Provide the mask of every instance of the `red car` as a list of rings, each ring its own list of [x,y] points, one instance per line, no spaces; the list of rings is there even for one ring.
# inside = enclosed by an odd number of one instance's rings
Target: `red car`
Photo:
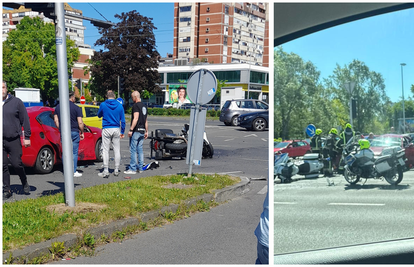
[[[305,154],[310,152],[311,150],[310,146],[308,142],[304,140],[290,140],[288,141],[284,141],[277,144],[274,148],[274,153],[288,153],[289,157],[297,157],[305,155]]]
[[[31,134],[31,146],[27,148],[23,147],[22,163],[27,167],[34,167],[35,170],[40,173],[50,173],[53,169],[54,165],[62,160],[62,147],[59,130],[55,125],[53,117],[54,115],[54,108],[37,106],[35,107],[28,107],[27,110],[30,120]],[[84,126],[84,140],[81,140],[79,146],[78,159],[79,161],[86,160],[102,161],[102,146],[101,129],[94,127]]]
[[[371,149],[376,156],[380,156],[384,148],[392,146],[396,146],[400,147],[405,150],[405,155],[407,160],[406,163],[407,168],[410,169],[414,166],[414,146],[411,137],[407,135],[397,134],[386,134],[378,137],[374,139],[371,143]]]

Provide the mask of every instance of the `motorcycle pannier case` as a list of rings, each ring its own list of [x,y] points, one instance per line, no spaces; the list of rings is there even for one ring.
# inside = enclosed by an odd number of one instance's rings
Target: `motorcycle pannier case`
[[[302,159],[305,160],[318,160],[319,158],[319,154],[315,153],[308,153],[310,154],[305,154]]]
[[[353,154],[351,154],[345,157],[345,164],[349,166],[353,166],[351,165],[355,162],[356,158]]]
[[[380,173],[380,174],[388,171],[392,169],[388,162],[389,158],[389,157],[385,157],[383,158],[379,158],[375,163],[375,167],[378,173]]]

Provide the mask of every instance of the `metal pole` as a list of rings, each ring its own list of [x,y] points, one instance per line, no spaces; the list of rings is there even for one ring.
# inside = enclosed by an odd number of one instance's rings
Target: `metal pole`
[[[194,144],[196,135],[195,134],[195,129],[197,129],[197,125],[198,115],[200,107],[199,103],[200,99],[200,88],[202,88],[202,86],[204,78],[204,73],[203,75],[201,70],[199,76],[199,81],[197,91],[197,95],[195,109],[194,120],[192,124],[192,135],[191,142],[187,145],[190,145],[189,170],[188,177],[192,177],[193,156],[194,152]]]
[[[353,123],[352,112],[352,95],[350,98],[350,123],[352,126],[353,127],[354,127]]]
[[[405,118],[405,112],[404,99],[404,95],[403,78],[403,66],[407,65],[404,63],[399,64],[401,65],[401,69],[402,85],[402,101],[403,117],[403,134],[405,134],[405,127],[406,123]]]
[[[60,119],[60,126],[62,142],[62,156],[65,186],[65,196],[66,206],[75,207],[74,187],[73,176],[74,171],[73,152],[73,146],[71,137],[70,122],[69,93],[68,83],[67,62],[66,39],[64,19],[64,6],[63,2],[60,3],[56,2],[55,5],[56,21],[57,19],[56,28],[56,50],[57,56],[58,78],[60,109],[61,114]]]

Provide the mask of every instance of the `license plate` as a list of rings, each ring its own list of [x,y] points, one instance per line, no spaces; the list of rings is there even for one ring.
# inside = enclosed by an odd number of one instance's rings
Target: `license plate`
[[[399,161],[400,165],[404,166],[403,165],[405,164],[404,160],[400,158]]]

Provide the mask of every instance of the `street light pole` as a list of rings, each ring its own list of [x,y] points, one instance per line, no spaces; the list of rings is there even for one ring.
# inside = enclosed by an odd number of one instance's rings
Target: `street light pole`
[[[405,117],[405,113],[404,98],[404,94],[403,77],[403,66],[407,65],[404,63],[399,64],[401,65],[401,69],[402,85],[402,102],[403,118],[403,134],[405,134],[405,123],[406,125]]]

